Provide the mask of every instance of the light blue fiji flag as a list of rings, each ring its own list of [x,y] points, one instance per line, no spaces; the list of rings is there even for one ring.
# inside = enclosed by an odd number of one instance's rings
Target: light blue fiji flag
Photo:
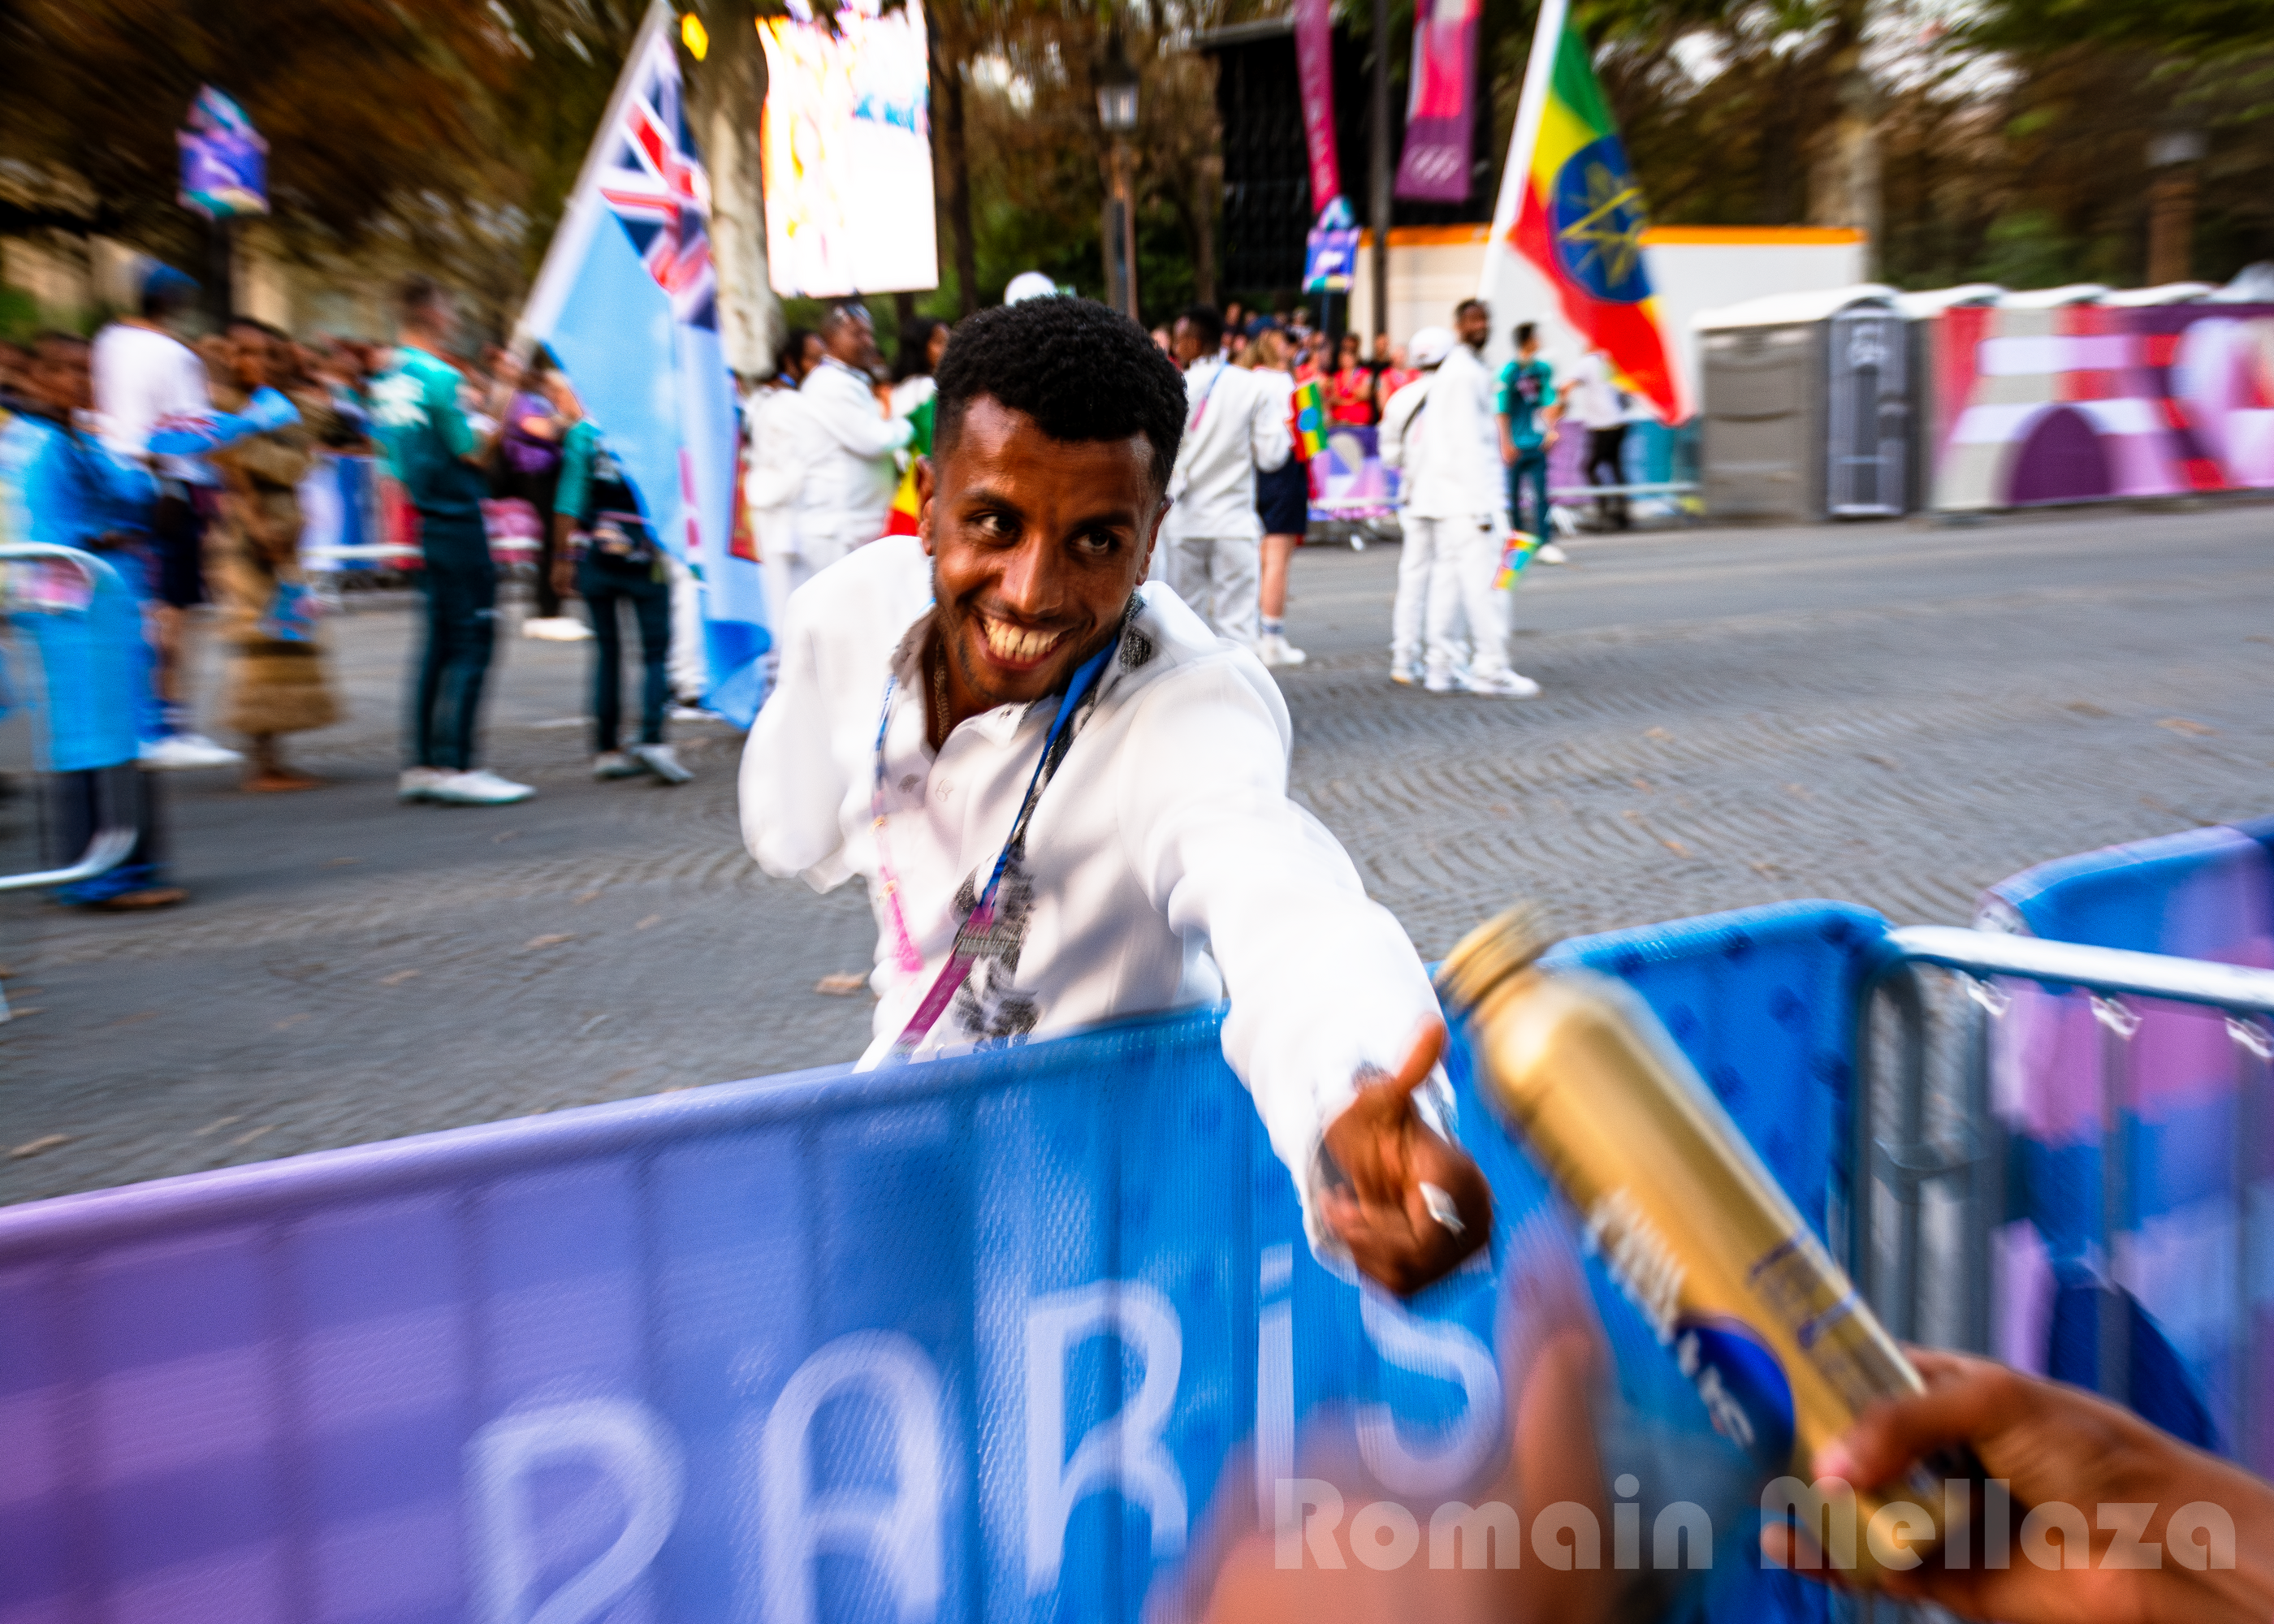
[[[772,643],[757,562],[731,551],[739,439],[733,383],[717,334],[716,282],[707,237],[707,186],[684,119],[678,69],[669,36],[670,7],[654,4],[631,51],[517,328],[517,339],[548,342],[599,429],[635,483],[659,538],[702,582],[710,709],[747,727],[765,695],[760,660]]]

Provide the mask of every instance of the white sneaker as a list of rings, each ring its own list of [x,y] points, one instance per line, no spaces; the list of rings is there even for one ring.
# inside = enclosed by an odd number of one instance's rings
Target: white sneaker
[[[1427,674],[1423,685],[1427,692],[1434,694],[1443,694],[1454,691],[1457,683],[1451,673],[1433,670]]]
[[[533,787],[507,780],[486,769],[447,774],[427,793],[430,799],[448,804],[477,806],[510,804],[530,799],[535,793]]]
[[[529,618],[522,622],[522,634],[524,638],[568,642],[589,640],[593,635],[590,628],[581,621],[566,616]]]
[[[1488,675],[1470,674],[1461,684],[1463,691],[1479,695],[1525,697],[1536,696],[1541,690],[1536,681],[1511,670],[1504,669]]]
[[[1412,686],[1420,680],[1420,673],[1414,665],[1404,663],[1395,663],[1390,669],[1389,679],[1394,684],[1404,686]]]
[[[666,784],[678,785],[691,781],[694,775],[678,759],[672,747],[668,743],[643,744],[631,745],[627,753],[632,759]]]
[[[192,770],[223,766],[242,762],[243,755],[194,733],[171,735],[141,746],[138,753],[140,764],[155,771]]]
[[[404,770],[400,775],[398,782],[398,799],[409,802],[430,799],[434,790],[452,775],[446,771],[429,767],[418,766]]]
[[[1293,666],[1305,663],[1307,658],[1306,652],[1289,644],[1283,635],[1265,634],[1255,645],[1258,657],[1266,666]]]
[[[667,712],[667,719],[677,721],[719,721],[723,719],[719,715],[696,703],[682,700],[674,702]]]
[[[599,780],[617,780],[639,776],[648,769],[623,750],[601,752],[593,757],[592,776]]]
[[[1537,561],[1547,565],[1562,565],[1569,562],[1568,556],[1561,547],[1553,541],[1543,543],[1537,550],[1535,555]]]

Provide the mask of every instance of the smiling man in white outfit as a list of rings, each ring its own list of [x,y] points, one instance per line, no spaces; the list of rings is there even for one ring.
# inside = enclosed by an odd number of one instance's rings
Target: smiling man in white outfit
[[[1460,690],[1494,696],[1531,696],[1539,685],[1510,669],[1506,658],[1506,594],[1495,587],[1507,525],[1505,475],[1499,441],[1495,386],[1478,356],[1489,331],[1488,312],[1481,301],[1467,300],[1456,310],[1458,335],[1431,327],[1415,335],[1409,350],[1425,376],[1391,396],[1377,442],[1385,466],[1401,470],[1400,507],[1403,553],[1393,614],[1392,680],[1410,684],[1420,643],[1426,583],[1427,630],[1425,686],[1432,694]],[[1465,617],[1472,647],[1467,672],[1458,673],[1458,630]]]
[[[939,367],[934,458],[918,464],[921,535],[881,539],[817,575],[788,604],[779,685],[748,739],[741,783],[744,841],[764,868],[825,889],[859,875],[879,923],[872,1065],[1022,1041],[1111,1019],[1230,999],[1221,1041],[1300,1193],[1314,1245],[1404,1292],[1453,1269],[1488,1237],[1491,1199],[1474,1165],[1416,1106],[1442,1042],[1434,996],[1412,946],[1326,831],[1286,797],[1289,717],[1254,656],[1215,635],[1163,584],[1143,583],[1186,409],[1182,380],[1134,322],[1087,300],[1043,299],[983,312],[957,327]]]
[[[1260,636],[1261,519],[1256,508],[1256,474],[1278,470],[1292,452],[1284,404],[1257,375],[1234,365],[1222,351],[1223,320],[1215,308],[1197,304],[1180,316],[1171,335],[1177,360],[1186,367],[1186,428],[1167,485],[1171,504],[1163,529],[1169,545],[1167,578],[1186,604],[1222,636],[1252,648]]]

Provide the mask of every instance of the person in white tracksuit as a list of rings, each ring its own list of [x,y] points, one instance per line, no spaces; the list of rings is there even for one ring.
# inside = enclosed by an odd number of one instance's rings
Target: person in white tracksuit
[[[1426,647],[1424,685],[1431,693],[1462,691],[1497,696],[1530,696],[1539,686],[1510,668],[1505,654],[1505,596],[1495,585],[1507,526],[1503,465],[1500,455],[1494,385],[1477,353],[1490,327],[1482,303],[1471,300],[1455,312],[1464,329],[1459,336],[1442,328],[1424,328],[1410,341],[1409,354],[1424,376],[1390,397],[1378,436],[1383,464],[1401,470],[1403,546],[1393,616],[1392,680],[1410,684]],[[1465,615],[1473,647],[1465,674],[1457,674],[1459,626]]]
[[[814,573],[799,533],[798,511],[811,451],[809,412],[798,386],[820,360],[820,338],[808,329],[793,327],[775,351],[775,374],[753,392],[746,409],[751,442],[743,493],[749,508],[771,623],[779,628],[791,594]],[[778,648],[763,658],[770,677],[779,664]]]
[[[823,318],[819,331],[825,354],[798,386],[809,449],[796,510],[800,540],[806,566],[816,573],[882,534],[900,477],[893,454],[908,445],[915,431],[910,422],[888,418],[876,394],[873,371],[878,358],[873,328],[863,306],[839,304]]]
[[[1222,352],[1223,318],[1213,307],[1195,305],[1178,320],[1173,335],[1175,357],[1185,369],[1187,403],[1185,431],[1167,488],[1171,505],[1163,523],[1160,551],[1168,557],[1167,583],[1218,635],[1253,649],[1260,636],[1261,521],[1256,506],[1256,474],[1278,470],[1292,452],[1284,402],[1254,374],[1234,365]]]

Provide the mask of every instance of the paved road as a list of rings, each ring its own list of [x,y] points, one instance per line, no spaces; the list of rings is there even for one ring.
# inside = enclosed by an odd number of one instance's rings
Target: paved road
[[[1295,790],[1351,847],[1370,886],[1433,956],[1511,896],[1540,898],[1567,930],[1593,929],[1792,897],[1848,897],[1908,922],[1966,921],[1980,888],[2034,861],[2099,845],[2274,810],[2274,508],[1990,523],[1690,532],[1582,540],[1570,568],[1534,570],[1519,596],[1516,662],[1547,688],[1532,703],[1433,697],[1388,685],[1383,645],[1397,549],[1309,549],[1298,560],[1290,631],[1315,658],[1283,682],[1296,724]],[[194,903],[164,917],[84,917],[0,897],[0,962],[20,1019],[0,1029],[0,1148],[47,1147],[0,1161],[4,1201],[844,1059],[863,1041],[869,1001],[817,994],[819,977],[866,967],[872,930],[861,898],[764,879],[741,855],[734,828],[732,734],[701,726],[681,733],[699,781],[681,790],[591,782],[575,718],[583,648],[513,641],[489,729],[493,765],[541,786],[538,801],[508,811],[398,808],[391,799],[398,685],[412,617],[393,605],[333,623],[352,720],[306,741],[300,759],[332,782],[305,796],[248,799],[221,772],[168,778],[180,873]],[[0,857],[19,867],[30,811],[24,798],[0,803]]]

